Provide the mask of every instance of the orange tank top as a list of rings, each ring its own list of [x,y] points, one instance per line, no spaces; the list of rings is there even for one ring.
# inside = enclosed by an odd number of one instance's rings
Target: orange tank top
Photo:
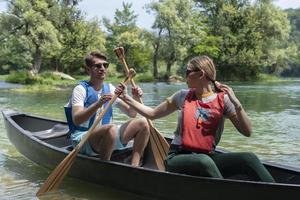
[[[218,125],[223,116],[224,108],[224,92],[217,93],[217,97],[213,101],[205,103],[197,99],[196,94],[194,89],[191,89],[187,95],[184,102],[183,109],[183,114],[182,121],[183,119],[182,128],[182,149],[195,152],[210,153],[214,149],[215,139],[216,132],[218,128]]]

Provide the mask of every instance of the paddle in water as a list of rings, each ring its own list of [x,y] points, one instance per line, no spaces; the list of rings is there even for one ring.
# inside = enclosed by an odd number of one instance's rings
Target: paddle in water
[[[115,94],[111,99],[109,103],[97,117],[94,122],[90,129],[88,131],[84,136],[78,145],[67,155],[65,159],[61,161],[59,165],[55,168],[40,188],[36,194],[38,196],[45,194],[47,192],[54,190],[58,188],[63,179],[66,175],[74,162],[77,155],[82,147],[89,138],[91,134],[94,129],[99,123],[105,114],[109,109],[117,98],[119,96]],[[134,77],[136,73],[133,69],[130,69],[128,75],[122,84],[127,85],[130,80]]]

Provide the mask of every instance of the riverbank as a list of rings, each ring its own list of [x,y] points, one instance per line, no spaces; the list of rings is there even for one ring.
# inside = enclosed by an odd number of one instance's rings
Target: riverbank
[[[36,77],[27,77],[23,72],[19,72],[14,75],[0,75],[0,81],[22,85],[22,87],[13,88],[15,90],[21,92],[49,91],[58,90],[64,90],[69,89],[73,87],[81,80],[87,80],[89,76],[85,75],[79,75],[72,77],[66,74],[60,73],[49,72],[45,72],[40,74]],[[170,77],[168,81],[163,80],[159,79],[160,80],[155,80],[151,74],[148,73],[144,74],[137,74],[135,78],[135,82],[139,83],[154,82],[167,82],[172,83],[185,82],[185,78],[175,75]],[[284,78],[266,74],[260,74],[257,80],[243,82],[256,82],[258,83],[261,82],[286,82],[299,80],[299,78]],[[110,83],[117,84],[125,79],[122,74],[117,74],[113,76],[112,75],[108,76],[105,81]],[[224,81],[227,82],[232,82],[237,83],[241,81]],[[65,78],[69,76],[71,78]]]

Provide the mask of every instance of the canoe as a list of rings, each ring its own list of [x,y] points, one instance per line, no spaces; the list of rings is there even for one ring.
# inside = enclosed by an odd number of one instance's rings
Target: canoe
[[[300,169],[277,164],[263,162],[264,164],[276,180],[276,183],[271,183],[257,182],[246,180],[244,176],[227,177],[224,179],[201,177],[160,171],[155,167],[153,158],[151,154],[150,147],[146,149],[142,167],[133,167],[125,163],[132,151],[130,144],[126,149],[113,152],[111,161],[103,161],[95,157],[88,157],[79,153],[68,174],[70,176],[90,182],[107,186],[152,198],[159,199],[169,199],[176,200],[201,198],[213,200],[222,199],[241,199],[245,200],[262,199],[276,199],[291,198],[296,199],[300,197]],[[18,151],[32,161],[51,170],[55,168],[66,156],[72,148],[69,137],[67,137],[68,129],[66,122],[18,112],[11,110],[2,111],[4,118],[8,138]],[[217,151],[220,153],[227,153],[220,150]],[[169,142],[171,138],[166,138]]]

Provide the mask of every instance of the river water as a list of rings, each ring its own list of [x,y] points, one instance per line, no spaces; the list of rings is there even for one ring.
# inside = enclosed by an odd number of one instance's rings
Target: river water
[[[300,168],[300,80],[293,80],[274,83],[228,83],[234,90],[251,119],[253,127],[253,137],[247,138],[239,134],[228,120],[225,122],[225,129],[219,147],[223,148],[230,151],[251,151],[257,154],[260,159]],[[36,199],[35,194],[38,189],[49,174],[49,171],[44,168],[39,166],[22,156],[9,141],[7,137],[2,115],[0,117],[0,199]],[[47,92],[19,92],[14,89],[21,86],[0,82],[0,110],[13,109],[19,111],[57,119],[64,119],[63,105],[67,102],[71,92],[71,89]],[[47,195],[44,199],[79,199],[138,200],[143,200],[148,198],[125,192],[81,181],[73,178],[67,177],[58,191]],[[156,105],[179,89],[187,87],[184,83],[176,84],[157,83],[155,84],[146,83],[140,85],[143,89],[145,94],[143,98],[146,105],[152,106]],[[165,135],[171,136],[176,126],[176,112],[167,117],[154,121],[155,126],[159,131]],[[114,116],[115,123],[120,123],[128,119],[128,118],[117,110]]]

